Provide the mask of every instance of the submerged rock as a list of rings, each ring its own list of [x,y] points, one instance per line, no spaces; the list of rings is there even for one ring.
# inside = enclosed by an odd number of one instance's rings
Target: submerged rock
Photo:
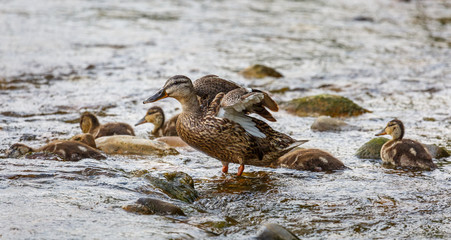
[[[278,159],[276,167],[282,167],[291,169],[313,171],[317,172],[322,171],[330,171],[337,170],[345,168],[345,165],[341,161],[334,157],[330,154],[324,151],[317,149],[296,149],[284,155]]]
[[[98,138],[95,140],[97,147],[107,154],[125,154],[148,155],[158,155],[162,156],[169,155],[177,155],[178,151],[164,143],[159,141],[155,141],[147,139],[143,139],[138,137],[125,135],[117,135],[113,136],[107,136]]]
[[[362,159],[381,159],[380,153],[382,146],[390,139],[383,137],[378,137],[372,139],[360,147],[357,151],[355,155],[359,158]]]
[[[257,240],[299,240],[299,238],[291,232],[280,225],[272,223],[267,223],[266,225],[265,223],[261,231],[256,237]]]
[[[283,75],[274,69],[263,65],[257,64],[252,66],[251,66],[241,71],[240,74],[249,79],[256,78],[258,79],[268,77],[280,78],[284,76]]]
[[[315,131],[340,131],[345,130],[353,128],[345,122],[341,120],[325,116],[321,116],[317,118],[311,126],[311,129]]]
[[[434,144],[423,144],[423,145],[429,152],[432,156],[432,157],[437,159],[449,157],[450,155],[450,154],[446,148],[438,146]]]
[[[326,115],[332,117],[346,117],[357,116],[370,111],[363,108],[359,106],[352,101],[344,97],[336,95],[324,94],[319,95],[311,96],[295,99],[288,102],[282,103],[282,107],[287,111],[298,116],[304,117],[305,116],[313,116]]]
[[[135,204],[131,205],[127,205],[122,207],[125,211],[131,212],[139,214],[148,215],[154,214],[161,215],[173,215],[186,216],[184,212],[177,206],[171,203],[156,199],[150,198],[141,198],[137,200]]]
[[[173,172],[171,173],[165,173],[164,175],[165,179],[160,179],[162,178],[151,176],[153,175],[148,174],[144,176],[153,185],[161,190],[169,196],[176,199],[190,203],[194,202],[198,198],[199,194],[194,188],[194,182],[192,178],[188,174],[181,172]]]

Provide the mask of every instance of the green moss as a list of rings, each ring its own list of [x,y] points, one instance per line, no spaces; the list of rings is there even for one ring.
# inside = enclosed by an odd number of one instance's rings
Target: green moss
[[[282,103],[282,107],[289,112],[294,114],[298,116],[314,116],[325,115],[333,117],[346,117],[357,116],[370,111],[359,106],[352,101],[344,97],[336,95],[324,94],[319,95],[311,96],[295,99],[288,102]]]
[[[162,178],[152,176],[149,174],[145,175],[145,177],[152,185],[161,190],[169,196],[176,199],[190,203],[194,202],[198,197],[198,192],[194,188],[194,182],[191,177],[187,174],[182,172],[174,172],[172,173],[168,173],[164,174],[165,179],[160,179]]]
[[[356,155],[358,158],[365,159],[381,159],[380,154],[380,153],[382,146],[390,139],[388,139],[384,137],[378,137],[373,139],[366,143],[357,150]]]

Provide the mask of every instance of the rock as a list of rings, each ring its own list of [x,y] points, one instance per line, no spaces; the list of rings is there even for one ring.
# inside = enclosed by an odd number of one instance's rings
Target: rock
[[[423,144],[423,145],[429,152],[432,156],[433,158],[437,159],[449,157],[450,155],[446,148],[438,146],[434,144]]]
[[[102,137],[95,139],[96,144],[99,149],[108,154],[125,154],[148,155],[157,155],[161,156],[170,155],[177,155],[178,151],[170,147],[166,144],[162,142],[139,138],[140,137],[125,135],[116,135],[112,136],[108,136]]]
[[[284,155],[278,159],[277,163],[277,167],[282,167],[291,169],[313,171],[317,172],[322,171],[330,171],[337,170],[345,168],[345,165],[341,161],[334,157],[330,154],[324,151],[317,149],[296,149]]]
[[[350,129],[350,126],[348,124],[341,120],[332,118],[325,116],[319,116],[314,122],[311,126],[311,129],[315,131],[339,131],[343,130]]]
[[[125,210],[129,212],[133,212],[138,214],[149,215],[153,214],[162,215],[173,215],[186,216],[184,212],[177,206],[171,203],[156,199],[150,198],[141,198],[137,200],[135,204],[131,205],[128,205],[121,207]]]
[[[261,231],[256,237],[257,240],[299,240],[299,238],[291,232],[280,225],[272,223],[267,223],[266,225],[265,223]]]
[[[295,99],[281,104],[284,109],[289,112],[298,116],[304,117],[305,116],[317,116],[324,115],[332,117],[346,117],[357,116],[371,111],[369,111],[359,106],[350,100],[344,97],[336,95],[324,94],[319,95],[311,96]]]
[[[179,137],[177,136],[164,136],[154,139],[157,141],[163,142],[172,147],[182,147],[187,148],[190,146]]]
[[[22,141],[30,141],[35,140],[37,139],[37,135],[33,134],[28,134],[26,133],[22,135],[19,140]]]
[[[274,69],[263,65],[257,64],[244,69],[239,73],[248,79],[256,78],[258,79],[268,77],[280,78],[284,76],[283,75]]]
[[[357,150],[356,155],[358,158],[365,159],[381,159],[380,154],[380,153],[382,146],[390,139],[383,137],[376,137],[378,138],[374,138],[366,143]]]
[[[190,203],[194,202],[198,197],[198,192],[194,188],[194,182],[192,178],[188,174],[181,172],[174,172],[170,173],[165,173],[164,175],[165,179],[163,179],[147,174],[144,177],[153,185],[161,190],[169,196],[176,199]]]

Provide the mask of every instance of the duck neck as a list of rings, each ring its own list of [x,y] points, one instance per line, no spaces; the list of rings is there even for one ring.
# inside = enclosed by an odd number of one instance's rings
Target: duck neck
[[[391,133],[393,134],[391,134],[394,141],[398,141],[402,140],[402,139],[404,135],[404,130],[401,128],[397,128]]]
[[[196,95],[193,93],[189,95],[179,99],[176,99],[181,103],[182,107],[182,111],[185,113],[199,113],[200,111],[200,107],[199,102]]]

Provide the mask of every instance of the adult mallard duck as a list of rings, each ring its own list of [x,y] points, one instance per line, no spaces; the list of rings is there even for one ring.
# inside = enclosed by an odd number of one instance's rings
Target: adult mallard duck
[[[134,130],[129,124],[123,123],[118,122],[108,123],[101,125],[99,121],[95,115],[89,112],[85,112],[81,115],[80,122],[80,127],[83,133],[90,133],[95,137],[93,138],[98,138],[103,136],[122,135],[130,135],[135,136]]]
[[[165,115],[163,111],[160,107],[156,106],[149,108],[144,117],[138,121],[135,125],[136,126],[146,123],[150,123],[154,124],[154,128],[151,134],[155,136],[155,137],[168,136],[178,136],[176,129],[176,124],[178,116],[178,114],[172,117],[172,118],[165,122]]]
[[[268,166],[279,157],[306,141],[297,141],[289,136],[274,130],[265,122],[246,115],[243,111],[257,103],[261,103],[264,98],[264,94],[260,92],[253,92],[240,96],[240,91],[231,91],[227,94],[218,93],[206,109],[202,110],[192,82],[187,76],[177,75],[168,79],[163,88],[143,102],[150,103],[168,97],[174,98],[182,104],[182,112],[179,116],[176,126],[179,136],[190,146],[206,154],[223,162],[240,164],[237,175],[241,176],[245,164],[260,166]],[[228,168],[224,165],[223,172],[227,172]]]
[[[432,158],[430,154],[426,148],[420,143],[416,141],[408,139],[403,139],[404,133],[404,127],[403,123],[399,120],[395,119],[395,120],[390,121],[384,129],[375,136],[384,135],[388,134],[392,136],[392,140],[387,141],[381,148],[381,157],[383,162],[389,164],[401,167],[407,167],[425,169],[433,169],[437,167],[435,163],[433,163]]]
[[[77,161],[86,158],[101,159],[105,159],[106,157],[102,155],[99,151],[85,143],[92,144],[93,141],[95,147],[95,142],[91,134],[80,136],[75,137],[80,139],[80,141],[70,140],[59,140],[53,141],[42,147],[37,149],[28,146],[20,143],[13,144],[9,150],[8,157],[19,157],[28,153],[35,152],[50,152],[55,154],[67,161]]]

